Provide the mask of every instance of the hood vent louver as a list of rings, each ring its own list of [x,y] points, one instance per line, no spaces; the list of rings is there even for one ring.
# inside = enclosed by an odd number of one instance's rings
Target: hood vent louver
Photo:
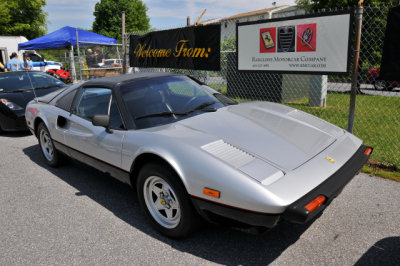
[[[232,145],[227,143],[222,140],[217,141],[213,142],[200,147],[205,151],[214,156],[227,163],[235,168],[239,168],[254,160],[255,157],[244,151]]]

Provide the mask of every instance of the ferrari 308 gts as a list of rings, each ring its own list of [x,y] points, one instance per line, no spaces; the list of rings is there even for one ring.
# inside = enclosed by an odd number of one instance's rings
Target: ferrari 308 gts
[[[185,75],[172,73],[137,73],[87,81],[30,101],[26,109],[26,119],[31,132],[37,136],[43,157],[50,166],[58,166],[66,155],[92,166],[136,188],[140,203],[151,224],[160,232],[170,237],[184,237],[196,229],[202,217],[208,220],[232,224],[236,227],[257,228],[273,228],[281,219],[297,223],[305,223],[317,215],[336,197],[367,161],[372,151],[371,147],[364,146],[360,139],[338,127],[311,115],[281,104],[266,102],[248,102],[238,103],[207,86]]]

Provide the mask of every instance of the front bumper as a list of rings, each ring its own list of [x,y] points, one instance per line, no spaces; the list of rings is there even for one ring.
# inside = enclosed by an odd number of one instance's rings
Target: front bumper
[[[245,225],[272,228],[282,219],[295,223],[306,223],[327,207],[335,197],[339,195],[348,182],[359,172],[370,156],[365,154],[366,146],[362,145],[357,151],[340,169],[318,186],[308,193],[287,207],[285,211],[281,214],[274,214],[258,213],[220,204],[195,197],[192,198],[193,203],[199,212],[208,219],[215,220],[215,216],[238,222]],[[303,207],[320,195],[326,196],[326,201],[319,207],[311,212]]]
[[[8,113],[2,112],[0,110],[0,126],[1,130],[6,131],[23,131],[28,130],[26,123],[24,112],[24,110],[15,112],[10,111],[6,112]]]

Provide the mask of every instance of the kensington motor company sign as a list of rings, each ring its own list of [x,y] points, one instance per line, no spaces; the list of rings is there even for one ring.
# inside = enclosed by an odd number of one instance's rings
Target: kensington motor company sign
[[[189,27],[170,30],[152,32],[142,36],[132,35],[130,41],[130,66],[138,67],[176,68],[202,70],[220,70],[220,25]]]
[[[349,67],[349,49],[352,20],[352,15],[348,12],[342,12],[340,13],[333,13],[316,16],[301,16],[268,20],[253,22],[241,23],[237,24],[237,45],[238,67],[238,71],[257,71],[287,73],[310,73],[327,74],[331,73],[340,74],[348,73]]]

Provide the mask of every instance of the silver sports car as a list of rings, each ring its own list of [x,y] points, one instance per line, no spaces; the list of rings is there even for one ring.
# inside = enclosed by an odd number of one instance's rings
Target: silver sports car
[[[43,157],[50,166],[57,166],[61,164],[65,155],[84,162],[136,188],[141,206],[155,229],[170,237],[184,237],[197,228],[202,217],[208,220],[227,223],[248,228],[273,228],[281,219],[297,223],[307,222],[318,214],[335,198],[369,158],[373,148],[364,146],[360,139],[340,128],[304,112],[279,104],[267,102],[250,102],[238,103],[186,75],[170,73],[137,73],[93,80],[71,86],[31,101],[26,108],[27,124],[33,134],[37,136]]]

